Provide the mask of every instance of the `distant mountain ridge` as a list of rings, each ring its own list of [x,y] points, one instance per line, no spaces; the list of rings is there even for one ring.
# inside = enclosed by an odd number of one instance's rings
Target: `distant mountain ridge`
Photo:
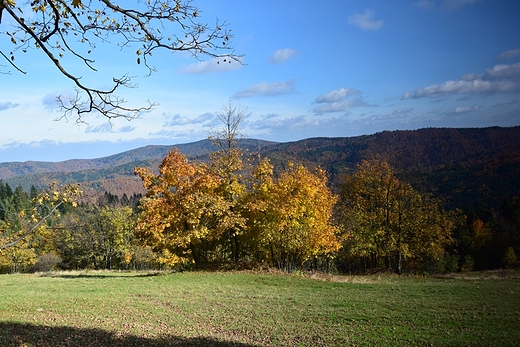
[[[75,172],[84,170],[101,169],[109,167],[113,167],[125,164],[129,162],[147,160],[151,158],[163,157],[175,146],[157,145],[151,145],[113,155],[105,157],[92,159],[74,159],[58,162],[51,162],[33,161],[0,163],[0,178],[4,179],[22,175],[43,173],[68,172]],[[180,147],[184,146],[190,152],[191,147],[200,148],[204,148],[203,140],[189,145],[177,145]]]
[[[402,131],[386,131],[370,135],[335,138],[311,138],[293,142],[279,143],[250,139],[242,139],[242,146],[252,152],[267,156],[278,170],[284,168],[290,161],[310,166],[319,166],[330,172],[332,185],[345,173],[351,172],[361,160],[378,156],[386,160],[400,171],[402,175],[424,189],[449,198],[453,205],[463,205],[480,199],[495,205],[505,195],[520,195],[520,126],[515,127],[465,128],[430,128]],[[55,180],[65,183],[80,182],[94,191],[102,192],[107,191],[115,194],[143,192],[140,180],[132,174],[135,166],[156,168],[169,151],[176,147],[191,159],[205,160],[214,149],[210,141],[203,140],[192,143],[167,146],[148,146],[102,158],[88,160],[78,159],[55,163],[42,162],[0,163],[0,179],[12,186],[22,185],[26,191],[30,186],[45,187]]]

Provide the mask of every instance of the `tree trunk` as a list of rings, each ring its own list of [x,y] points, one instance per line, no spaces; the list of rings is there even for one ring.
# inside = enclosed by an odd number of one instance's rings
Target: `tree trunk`
[[[400,276],[402,273],[402,255],[401,251],[398,251],[398,259],[397,268],[397,272]]]

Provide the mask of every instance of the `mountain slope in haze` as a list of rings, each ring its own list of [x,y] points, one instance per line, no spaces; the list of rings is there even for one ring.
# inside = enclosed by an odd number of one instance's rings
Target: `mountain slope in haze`
[[[0,163],[0,179],[14,187],[20,185],[28,192],[32,185],[38,189],[46,188],[51,184],[56,181],[62,184],[81,183],[90,195],[107,191],[120,196],[124,194],[143,193],[142,183],[140,179],[134,175],[134,167],[141,167],[157,168],[165,156],[176,147],[191,160],[207,160],[215,148],[209,140],[203,140],[192,143],[173,145],[151,145],[101,158],[91,159],[77,159],[60,162],[39,162],[35,161]],[[277,143],[253,139],[243,139],[240,145],[245,149],[254,153]]]
[[[102,158],[90,159],[75,159],[59,162],[42,162],[36,161],[18,162],[0,163],[0,178],[6,179],[12,177],[30,174],[52,173],[59,172],[65,173],[68,172],[76,172],[84,170],[95,170],[122,165],[130,162],[145,161],[154,158],[163,157],[175,146],[157,146],[151,145],[148,146]],[[201,152],[210,147],[205,143],[208,141],[200,141],[191,144],[181,145],[177,145],[187,152],[197,153]]]
[[[334,186],[345,173],[351,172],[360,161],[378,156],[386,160],[399,171],[401,176],[423,191],[432,192],[446,199],[450,207],[465,206],[480,200],[491,206],[496,205],[505,196],[520,195],[520,127],[503,128],[492,127],[488,128],[431,128],[408,131],[386,131],[370,135],[340,138],[313,138],[287,143],[275,143],[249,139],[244,139],[241,144],[250,151],[269,157],[276,170],[282,170],[289,161],[303,164],[309,167],[319,166],[327,170],[331,176],[331,182]],[[108,191],[115,194],[142,192],[141,181],[133,175],[133,167],[138,166],[156,168],[170,149],[176,147],[191,159],[205,160],[214,148],[208,140],[176,146],[148,146],[101,159],[70,161],[59,163],[40,163],[38,167],[33,163],[0,163],[0,177],[12,186],[21,185],[27,190],[32,185],[39,187],[45,186],[55,180],[66,183],[81,182],[96,191]],[[15,172],[24,172],[16,176]]]
[[[93,159],[75,159],[59,162],[43,162],[39,161],[11,162],[0,163],[0,179],[7,179],[12,177],[32,174],[61,173],[77,172],[87,170],[99,170],[107,168],[112,168],[135,162],[147,162],[151,160],[164,158],[166,154],[176,147],[184,154],[190,158],[195,158],[201,156],[207,156],[215,149],[209,140],[202,140],[193,143],[172,145],[151,145],[105,157]],[[275,143],[266,141],[249,139],[243,141],[243,147],[250,149],[262,148]]]

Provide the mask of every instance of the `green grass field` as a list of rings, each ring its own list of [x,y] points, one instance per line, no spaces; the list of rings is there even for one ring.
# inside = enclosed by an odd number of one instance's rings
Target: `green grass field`
[[[438,278],[402,278],[390,276],[313,278],[265,273],[216,273],[198,272],[171,274],[126,273],[122,272],[67,272],[48,275],[0,275],[0,346],[281,346],[485,346],[514,346],[520,344],[520,279],[503,277],[502,273],[474,274],[470,277]]]

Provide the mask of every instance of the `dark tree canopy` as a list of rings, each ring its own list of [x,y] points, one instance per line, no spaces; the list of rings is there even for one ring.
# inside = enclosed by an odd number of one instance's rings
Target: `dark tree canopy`
[[[117,54],[125,54],[122,49],[136,55],[136,63],[145,67],[148,74],[157,71],[152,62],[152,54],[159,50],[174,52],[188,52],[199,60],[203,57],[217,58],[219,63],[240,63],[240,56],[235,55],[229,43],[232,37],[231,30],[227,29],[227,23],[217,20],[212,24],[206,24],[200,20],[201,10],[192,4],[192,0],[137,0],[133,1],[99,0],[40,0],[28,1],[0,0],[0,33],[9,37],[13,46],[0,48],[0,53],[11,67],[22,73],[25,67],[17,65],[16,56],[28,52],[39,57],[44,56],[49,59],[60,73],[72,81],[76,91],[72,97],[58,96],[58,103],[64,117],[73,117],[81,123],[84,113],[97,112],[110,119],[118,117],[132,119],[157,105],[149,100],[146,105],[135,107],[127,106],[126,101],[115,93],[122,87],[132,88],[136,86],[131,80],[130,75],[113,76],[109,87],[102,89],[97,88],[82,80],[81,72],[71,64],[66,65],[62,58],[66,55],[74,58],[91,72],[97,72],[96,65],[93,56],[96,49],[104,45],[113,45]]]

